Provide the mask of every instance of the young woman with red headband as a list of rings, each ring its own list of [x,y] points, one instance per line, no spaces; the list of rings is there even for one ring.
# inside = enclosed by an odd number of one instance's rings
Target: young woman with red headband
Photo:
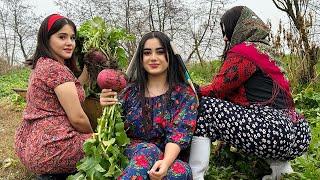
[[[53,177],[62,179],[76,170],[76,163],[83,157],[82,146],[83,142],[91,136],[93,132],[88,118],[80,104],[85,98],[84,90],[82,86],[88,79],[88,73],[85,67],[81,74],[77,79],[73,73],[77,71],[76,61],[73,54],[75,47],[76,28],[73,22],[67,18],[57,14],[52,14],[43,21],[38,32],[36,51],[31,59],[26,62],[31,66],[32,72],[29,79],[29,83],[27,93],[27,104],[23,114],[23,120],[21,125],[17,130],[15,138],[15,150],[22,163],[31,171],[37,174],[39,178],[49,175]]]

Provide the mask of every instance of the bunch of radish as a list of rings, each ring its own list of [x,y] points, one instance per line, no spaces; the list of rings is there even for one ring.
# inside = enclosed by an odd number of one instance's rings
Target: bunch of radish
[[[121,104],[115,104],[113,105],[104,107],[102,116],[98,120],[97,131],[91,139],[86,140],[84,147],[85,157],[77,164],[78,173],[67,178],[70,180],[83,180],[90,179],[88,180],[103,179],[116,179],[121,173],[128,163],[128,159],[124,154],[125,147],[130,141],[125,132],[121,114]],[[125,74],[118,70],[110,69],[103,69],[98,75],[97,82],[101,89],[112,89],[119,92],[126,87],[126,81]]]
[[[86,91],[88,96],[99,97],[96,95],[102,91],[97,84],[96,80],[99,72],[106,68],[111,69],[119,69],[126,66],[127,62],[127,55],[121,43],[133,40],[134,36],[127,34],[125,30],[107,25],[103,18],[99,17],[96,17],[91,20],[84,22],[80,27],[77,33],[77,47],[76,51],[78,58],[79,64],[82,68],[83,64],[87,67],[89,75],[89,85]]]
[[[101,72],[103,69],[108,68],[117,69],[118,67],[117,62],[113,60],[110,59],[107,55],[103,53],[103,51],[97,49],[93,49],[91,50],[85,54],[83,59],[84,61],[84,65],[86,65],[88,70],[89,76],[89,87],[92,92],[93,93],[97,93],[101,91],[96,85],[97,81],[96,82],[99,72]]]
[[[92,138],[85,141],[83,148],[85,155],[83,159],[77,164],[77,168],[78,172],[74,175],[68,177],[69,180],[81,180],[112,179],[116,179],[121,173],[128,163],[128,159],[124,154],[125,147],[130,141],[125,132],[121,114],[121,104],[117,104],[110,106],[103,107],[103,113],[101,117],[97,119],[97,128]],[[122,35],[122,31],[115,30],[107,33],[108,30],[104,21],[100,18],[96,18],[91,21],[86,22],[80,29],[80,37],[85,37],[82,46],[82,52],[85,52],[82,60],[84,65],[86,65],[89,73],[90,79],[89,93],[96,94],[101,92],[101,89],[112,89],[119,92],[126,87],[126,76],[118,67],[118,62],[121,62],[121,59],[125,59],[125,52],[120,49],[118,42]]]

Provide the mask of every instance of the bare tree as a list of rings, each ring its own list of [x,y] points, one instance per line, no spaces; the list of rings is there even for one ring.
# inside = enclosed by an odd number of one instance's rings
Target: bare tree
[[[148,13],[149,11],[148,15],[149,25],[150,30],[155,30],[154,20],[153,15],[153,7],[152,9],[153,5],[151,0],[148,0],[148,8],[149,6],[148,11],[149,9]]]
[[[193,11],[193,18],[189,20],[189,27],[188,29],[190,33],[190,37],[192,38],[193,42],[193,47],[192,51],[188,54],[187,61],[188,61],[195,55],[202,65],[204,58],[208,58],[208,53],[212,53],[212,51],[216,51],[221,45],[221,37],[220,32],[219,19],[222,13],[223,8],[226,2],[227,1],[208,0],[203,1],[196,1],[203,5],[198,8],[198,11]],[[208,7],[207,9],[204,7]]]
[[[6,56],[8,62],[12,65],[15,63],[21,63],[21,58],[26,59],[29,57],[35,46],[36,34],[37,31],[39,18],[33,13],[33,7],[26,4],[24,0],[7,0],[5,1],[0,1],[3,7],[0,14],[0,23],[2,28],[3,34],[2,40],[4,43],[4,49]]]
[[[79,1],[73,0],[61,0],[59,1],[55,1],[55,4],[60,8],[63,13],[63,15],[71,19],[77,24],[78,24],[86,20],[91,19],[96,16],[106,17],[109,14],[111,14],[111,10],[110,1],[87,0],[77,0]]]
[[[319,2],[315,0],[311,2],[310,5],[311,12],[315,13],[314,14],[314,20],[313,27],[312,31],[310,35],[313,37],[313,41],[315,42],[319,42],[320,40],[320,4],[318,3]]]
[[[317,53],[319,48],[310,38],[310,29],[312,28],[313,18],[312,12],[310,10],[310,3],[316,1],[306,0],[273,0],[273,2],[277,8],[286,13],[290,19],[293,25],[293,31],[298,33],[299,36],[295,37],[294,36],[295,33],[290,33],[290,40],[295,42],[294,50],[291,52],[296,52],[303,61],[301,70],[301,74],[299,78],[300,83],[306,84],[310,82],[315,76],[315,66],[318,61]]]
[[[12,51],[11,52],[11,56],[10,65],[13,66],[16,52],[16,43],[17,45],[16,37],[17,37],[15,33],[14,32],[12,39],[13,43],[12,41],[12,48],[11,46]]]
[[[5,11],[6,6],[5,8],[4,4],[0,11],[0,19],[2,31],[3,37],[2,35],[1,40],[5,43],[1,43],[2,45],[2,49],[4,49],[4,52],[5,58],[8,64],[10,64],[9,48],[8,35],[7,24],[8,20],[8,16],[7,11]]]
[[[183,52],[182,56],[185,57],[196,48],[197,56],[191,55],[189,59],[194,58],[209,59],[211,49],[213,48],[216,40],[216,27],[214,23],[219,16],[217,12],[218,7],[221,7],[221,0],[200,0],[207,3],[197,10],[199,11],[194,11],[193,6],[199,4],[197,0],[189,0],[187,1],[179,0],[112,0],[106,1],[92,0],[93,1],[85,0],[76,1],[74,0],[64,0],[60,1],[56,1],[56,3],[68,16],[80,23],[94,16],[100,16],[104,18],[108,24],[126,29],[126,31],[136,36],[136,41],[123,44],[129,56],[129,60],[131,58],[135,49],[137,43],[141,36],[147,32],[154,30],[162,31],[169,35],[169,37],[175,41],[179,50]],[[198,27],[193,30],[194,34],[191,33],[190,18],[195,17],[193,13],[198,13],[201,12],[206,12],[206,15],[202,15],[201,23],[198,23],[195,19],[194,24]]]

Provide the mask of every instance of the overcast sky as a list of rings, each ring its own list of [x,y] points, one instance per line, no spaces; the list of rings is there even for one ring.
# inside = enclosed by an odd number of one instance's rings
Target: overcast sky
[[[59,10],[57,6],[56,7],[53,0],[29,0],[30,4],[36,7],[35,9],[36,11],[35,13],[40,15],[40,14],[45,16],[50,15],[50,14],[59,12]]]
[[[269,19],[270,19],[273,27],[271,28],[274,30],[276,29],[278,24],[280,20],[284,21],[288,20],[286,14],[277,9],[273,3],[272,0],[234,0],[234,3],[230,4],[227,8],[230,8],[237,5],[244,5],[248,7],[254,11],[265,23]],[[46,16],[50,14],[59,12],[59,8],[54,5],[54,1],[52,0],[29,0],[32,5],[36,6],[36,13],[40,15]]]
[[[235,2],[227,6],[232,7],[238,5],[243,5],[248,7],[252,10],[265,22],[267,22],[267,20],[271,20],[273,30],[277,29],[280,19],[284,22],[287,22],[287,15],[283,12],[276,8],[272,1],[273,0],[235,0]]]

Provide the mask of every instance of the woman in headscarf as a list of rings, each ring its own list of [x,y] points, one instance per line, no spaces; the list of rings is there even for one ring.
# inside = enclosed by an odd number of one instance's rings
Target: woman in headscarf
[[[267,25],[251,10],[244,6],[236,6],[225,12],[221,19],[221,26],[225,47],[223,55],[223,62],[219,72],[213,78],[211,84],[199,88],[201,97],[198,115],[196,132],[192,143],[190,159],[190,163],[193,173],[195,179],[203,179],[204,173],[208,169],[210,150],[210,141],[221,140],[243,152],[267,159],[272,170],[272,174],[264,177],[265,178],[278,179],[282,174],[293,172],[289,162],[306,151],[310,142],[310,129],[306,120],[300,115],[295,110],[289,82],[278,60],[272,55],[270,46],[267,39],[270,31]]]

